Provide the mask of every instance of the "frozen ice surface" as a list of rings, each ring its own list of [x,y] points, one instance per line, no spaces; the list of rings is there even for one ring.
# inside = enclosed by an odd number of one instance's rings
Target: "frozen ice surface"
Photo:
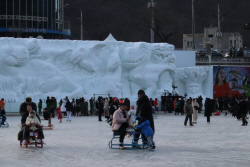
[[[211,124],[206,124],[206,118],[199,114],[198,123],[193,127],[183,125],[184,116],[175,116],[172,114],[159,114],[159,118],[155,120],[156,133],[154,137],[157,146],[154,152],[143,149],[127,150],[109,149],[108,144],[112,137],[111,127],[105,121],[99,122],[97,116],[81,117],[72,117],[72,122],[67,122],[64,117],[63,123],[59,124],[56,118],[52,118],[52,124],[56,127],[52,130],[44,130],[45,138],[47,144],[42,149],[31,146],[27,148],[20,148],[17,138],[17,134],[19,130],[20,117],[16,116],[8,116],[9,128],[0,128],[0,167],[36,167],[40,166],[63,167],[124,167],[132,166],[149,167],[183,166],[188,167],[234,167],[238,166],[245,167],[250,166],[250,159],[249,155],[250,147],[250,140],[249,126],[242,127],[240,121],[238,121],[230,115],[226,117],[222,116],[215,117],[211,117]],[[126,137],[125,142],[130,143],[132,138]]]

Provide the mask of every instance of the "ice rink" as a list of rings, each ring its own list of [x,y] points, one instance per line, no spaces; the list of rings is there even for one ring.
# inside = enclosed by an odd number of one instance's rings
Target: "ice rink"
[[[184,167],[249,167],[250,165],[250,125],[245,127],[241,126],[242,123],[229,115],[227,117],[221,116],[215,117],[211,117],[211,124],[206,124],[206,119],[203,114],[199,114],[198,123],[193,127],[183,125],[184,120],[184,116],[175,116],[172,114],[159,114],[155,122],[156,132],[154,138],[156,145],[156,151],[149,151],[145,149],[126,150],[110,149],[108,143],[112,137],[111,127],[105,121],[99,122],[97,116],[79,117],[72,117],[72,122],[67,122],[63,118],[63,123],[59,124],[56,118],[52,118],[52,124],[55,126],[53,130],[44,130],[46,145],[42,148],[36,148],[32,145],[27,148],[20,148],[17,138],[17,134],[19,130],[20,116],[9,116],[7,120],[10,125],[10,128],[0,128],[0,166],[3,167],[81,167],[127,167],[131,166],[136,167],[164,167],[169,166]],[[125,142],[130,143],[132,138],[126,137]]]

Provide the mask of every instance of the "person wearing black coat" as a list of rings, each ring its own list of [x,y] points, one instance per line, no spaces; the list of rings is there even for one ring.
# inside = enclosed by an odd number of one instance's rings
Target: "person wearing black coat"
[[[155,134],[154,122],[152,114],[152,106],[149,101],[149,99],[147,95],[144,94],[146,93],[142,90],[139,90],[138,94],[139,98],[137,102],[137,105],[136,116],[141,116],[141,117],[146,119],[150,121],[150,125],[152,129],[154,132]]]
[[[224,102],[224,100],[221,96],[218,101],[219,107],[219,111],[222,112],[223,112]]]
[[[6,120],[6,113],[3,107],[0,107],[0,116],[2,117],[2,121],[1,124],[4,125],[4,123]]]
[[[180,115],[184,115],[184,108],[185,102],[182,97],[179,104],[180,105],[179,108],[179,112],[182,114]]]
[[[23,102],[20,106],[20,107],[19,111],[21,116],[27,111],[27,106],[29,105],[33,108],[31,109],[37,112],[37,107],[36,103],[32,102],[32,98],[31,97],[27,97],[25,102]]]
[[[100,122],[101,121],[102,121],[101,117],[103,112],[104,112],[103,106],[104,107],[103,103],[103,99],[104,98],[100,97],[98,99],[98,114],[99,118],[98,116]]]
[[[118,109],[119,109],[120,105],[117,98],[114,98],[113,102],[110,104],[109,110],[109,114],[113,116],[114,112]],[[112,120],[113,120],[111,117],[110,120],[109,118],[107,122],[111,125],[109,126],[112,126]]]
[[[65,121],[71,121],[71,117],[73,106],[71,102],[70,103],[69,99],[67,99],[67,102],[65,106],[67,114],[67,120]]]
[[[168,98],[167,101],[167,109],[169,113],[172,113],[173,109],[173,102],[172,98]]]
[[[137,102],[137,105],[136,116],[142,116],[140,117],[147,119],[145,120],[149,120],[150,124],[150,126],[154,132],[155,133],[154,121],[153,119],[152,110],[152,106],[147,95],[144,94],[146,93],[142,90],[139,90],[138,92],[138,96],[139,98]],[[142,135],[142,138],[145,140],[143,141],[147,141],[144,135]],[[139,134],[138,136],[137,134],[135,138],[139,138]],[[136,142],[138,142],[138,140],[133,140]]]
[[[204,117],[207,117],[207,122],[209,125],[210,121],[210,116],[212,115],[213,107],[213,101],[211,99],[207,98],[206,97],[205,104],[205,108]]]
[[[130,100],[127,98],[125,98],[124,102],[127,106],[128,110],[130,109]]]
[[[248,112],[250,112],[250,101],[248,97],[247,104],[248,107],[247,108]]]
[[[247,109],[248,105],[246,100],[245,99],[244,97],[243,102],[242,100],[239,104],[239,110],[242,120],[242,126],[246,126],[248,123],[246,120],[247,111],[249,111]]]
[[[39,113],[39,114],[43,113],[41,112],[42,108],[42,100],[40,98],[39,101],[38,105]]]
[[[80,99],[76,99],[76,104],[75,102],[74,110],[76,114],[76,116],[80,116],[80,107],[81,97]],[[84,101],[83,102],[84,104]],[[86,115],[87,115],[87,114],[86,113]]]
[[[22,140],[23,138],[23,134],[25,129],[26,134],[28,131],[28,126],[26,124],[26,120],[29,115],[29,112],[34,109],[32,107],[31,105],[27,105],[26,110],[22,115],[21,122],[21,131],[19,131],[18,136],[18,140]],[[39,134],[40,137],[43,138],[44,138],[44,135],[42,129],[40,129]],[[36,113],[36,116],[39,120],[41,122],[39,115]]]
[[[49,95],[46,100],[46,108],[50,109],[53,104],[51,103],[53,103],[52,100],[53,99],[50,99]]]

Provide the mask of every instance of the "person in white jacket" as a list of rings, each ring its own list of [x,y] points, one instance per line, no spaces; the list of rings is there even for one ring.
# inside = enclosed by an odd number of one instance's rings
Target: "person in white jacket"
[[[61,108],[61,112],[65,115],[66,115],[66,107],[65,106],[67,102],[67,99],[63,99],[62,102]]]
[[[199,105],[196,101],[195,97],[192,101],[193,112],[192,116],[193,124],[197,124],[198,115],[198,111]]]
[[[27,118],[25,123],[27,127],[30,126],[30,130],[34,131],[38,129],[37,126],[38,124],[39,130],[39,136],[42,140],[43,144],[46,144],[44,140],[43,141],[44,137],[43,130],[41,126],[40,127],[41,122],[39,120],[36,115],[36,112],[33,110],[32,109],[29,113],[29,116]],[[25,145],[26,144],[26,140],[28,136],[28,130],[26,127],[23,132],[23,140],[22,145]]]
[[[36,117],[35,112],[33,109],[29,114],[29,115],[26,120],[25,124],[28,126],[31,125],[30,128],[33,132],[34,131],[38,129],[36,126],[38,126],[36,125],[40,126],[40,122],[38,118]]]

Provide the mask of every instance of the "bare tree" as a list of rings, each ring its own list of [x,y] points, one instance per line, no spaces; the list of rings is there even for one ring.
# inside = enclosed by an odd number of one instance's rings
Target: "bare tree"
[[[150,11],[148,11],[144,14],[145,16],[144,18],[146,22],[146,26],[152,29],[161,42],[168,42],[170,38],[181,31],[183,27],[183,24],[180,22],[183,20],[183,16],[182,16],[175,11],[176,7],[172,7],[170,3],[168,2],[161,2],[163,1],[156,3],[156,5],[154,8],[154,25],[151,24],[151,16],[152,18]],[[148,10],[153,10],[151,9],[150,9]]]

